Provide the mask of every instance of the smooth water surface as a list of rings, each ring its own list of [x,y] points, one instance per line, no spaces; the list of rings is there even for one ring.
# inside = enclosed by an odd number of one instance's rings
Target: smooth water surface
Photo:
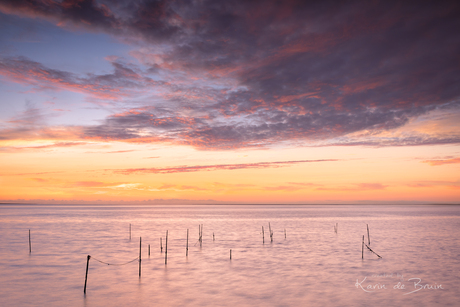
[[[141,207],[0,205],[0,306],[367,306],[457,306],[460,299],[460,206],[214,206],[145,206]],[[366,249],[362,260],[362,237],[368,245],[367,224],[370,231],[370,246],[382,259]],[[91,255],[88,274],[87,293],[83,294],[87,255]],[[140,237],[142,237],[141,264],[141,277],[139,277],[139,255]],[[199,225],[203,225],[203,238],[201,246],[198,241]],[[166,230],[168,234],[167,265],[165,261]],[[29,253],[28,229],[31,233],[32,252]],[[186,257],[187,229],[189,229],[189,251]],[[269,222],[273,233],[273,243],[269,234]],[[337,234],[333,228],[337,222],[338,228]],[[164,247],[160,250],[160,237]],[[131,239],[129,229],[131,223]]]

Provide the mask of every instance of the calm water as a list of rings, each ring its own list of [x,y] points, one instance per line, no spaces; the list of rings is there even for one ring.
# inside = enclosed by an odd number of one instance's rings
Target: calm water
[[[192,206],[146,207],[22,206],[1,205],[0,213],[0,306],[7,306],[399,306],[458,306],[460,297],[460,206]],[[102,264],[94,259],[113,264],[122,264],[139,257],[139,237],[142,237],[142,276],[139,278],[139,261],[120,266]],[[366,223],[370,230],[370,246],[381,258],[366,250],[361,260],[362,235],[368,241]],[[160,236],[165,246],[165,234],[168,229],[168,262],[165,266],[165,253],[160,251]],[[83,294],[87,254],[93,257],[89,263],[87,294]],[[202,247],[198,242],[199,224],[203,227]],[[189,229],[189,254],[186,258],[186,230]],[[28,232],[31,228],[32,252],[29,255]],[[273,232],[273,242],[269,242],[269,222]],[[262,225],[265,231],[265,245],[262,241]],[[338,232],[334,231],[334,224],[338,222]],[[132,225],[130,240],[128,224]],[[232,249],[232,259],[228,256]]]

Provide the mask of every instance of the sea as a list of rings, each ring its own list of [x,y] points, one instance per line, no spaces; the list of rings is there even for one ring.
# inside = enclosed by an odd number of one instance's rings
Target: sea
[[[161,205],[155,206],[47,205],[1,204],[0,209],[0,306],[298,306],[460,306],[460,206],[454,205]]]

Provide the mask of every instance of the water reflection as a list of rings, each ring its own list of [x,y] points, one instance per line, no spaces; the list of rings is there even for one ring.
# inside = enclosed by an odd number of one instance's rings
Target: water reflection
[[[384,306],[400,304],[428,306],[432,304],[455,305],[460,298],[459,279],[455,272],[460,268],[459,253],[460,209],[456,206],[412,206],[408,207],[386,206],[276,206],[112,207],[1,206],[0,211],[0,237],[2,244],[0,251],[1,288],[0,294],[5,305],[30,306],[101,306],[154,305],[177,306],[298,306],[307,305]],[[90,260],[86,298],[82,294],[87,254],[108,263],[122,263],[139,257],[139,237],[142,237],[142,277],[138,277],[138,261],[121,266],[108,265]],[[425,289],[406,295],[401,290],[393,288],[401,279],[398,274],[403,275],[406,287],[414,288],[413,278],[420,278],[423,284],[436,285],[442,284],[444,289]],[[370,236],[372,247],[383,259],[366,250],[361,260],[362,235],[367,235],[366,223],[371,228]],[[166,265],[158,243],[168,230],[168,261]],[[373,285],[375,291],[366,292],[355,285],[364,279],[366,285]],[[265,232],[265,245],[262,236],[262,227],[273,230],[273,243]],[[32,229],[33,251],[29,255],[28,244],[28,229]],[[186,257],[186,229],[189,229],[189,253]],[[201,226],[202,225],[202,247],[199,241]],[[131,222],[132,241],[128,236]],[[152,249],[148,257],[148,243]],[[232,249],[232,261],[228,258]],[[335,233],[336,222],[340,225]]]

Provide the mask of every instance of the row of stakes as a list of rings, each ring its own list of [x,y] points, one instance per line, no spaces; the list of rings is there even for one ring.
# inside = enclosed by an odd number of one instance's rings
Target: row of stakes
[[[142,259],[141,258],[142,238],[140,237],[139,253],[139,257],[133,260],[139,260],[139,278],[141,275],[141,263]],[[86,294],[86,290],[87,280],[89,265],[89,261],[91,258],[91,256],[87,254],[87,260],[84,290],[84,294]],[[203,225],[199,223],[199,238],[197,242],[199,242],[202,248],[203,230]],[[167,263],[167,252],[168,234],[168,230],[166,231],[165,250],[165,266]],[[186,256],[188,256],[189,238],[189,229],[187,229],[186,250]],[[269,233],[271,242],[273,242],[273,231],[269,222]],[[160,237],[160,249],[163,253],[163,248],[162,237]],[[263,245],[265,242],[264,232],[264,228],[262,225],[262,229]],[[129,228],[129,237],[131,241],[131,230],[132,228],[130,223]],[[232,249],[230,249],[229,254],[229,259],[232,260]],[[148,254],[150,257],[150,243],[148,246]],[[286,229],[284,229],[284,233],[285,239],[287,238]],[[215,236],[213,231],[213,241],[215,241]],[[29,231],[29,243],[30,241],[30,229]],[[132,262],[130,261],[125,264]]]
[[[362,259],[364,259],[364,245],[370,251],[376,255],[380,258],[383,258],[375,252],[369,247],[370,243],[369,227],[366,223],[367,229],[368,241],[368,245],[364,243],[364,234],[362,240]],[[142,239],[140,236],[139,251],[139,256],[135,259],[126,263],[126,264],[137,260],[139,261],[139,278],[141,275],[141,268],[142,260],[141,256],[142,244]],[[87,255],[87,261],[85,279],[84,290],[84,294],[86,294],[87,279],[89,266],[90,255]],[[203,226],[201,223],[199,226],[199,238],[197,242],[201,243],[200,244],[200,248],[202,246],[203,230]],[[167,263],[167,255],[168,233],[167,229],[165,239],[165,266]],[[189,229],[187,229],[186,250],[186,256],[188,256],[189,244]],[[270,241],[273,242],[273,231],[269,222],[269,231]],[[32,253],[31,236],[31,232],[29,228],[29,253]],[[262,234],[263,244],[265,244],[265,233],[263,225],[262,227]],[[334,232],[338,234],[338,222],[334,226]],[[160,249],[163,253],[163,247],[162,238],[160,238]],[[131,241],[131,224],[129,224],[129,236]],[[150,257],[150,243],[148,246],[148,254]],[[230,253],[229,258],[232,259],[232,251],[230,248]],[[286,229],[284,229],[284,235],[286,240]],[[213,241],[215,241],[215,236],[213,232]],[[105,262],[99,261],[103,263]]]

